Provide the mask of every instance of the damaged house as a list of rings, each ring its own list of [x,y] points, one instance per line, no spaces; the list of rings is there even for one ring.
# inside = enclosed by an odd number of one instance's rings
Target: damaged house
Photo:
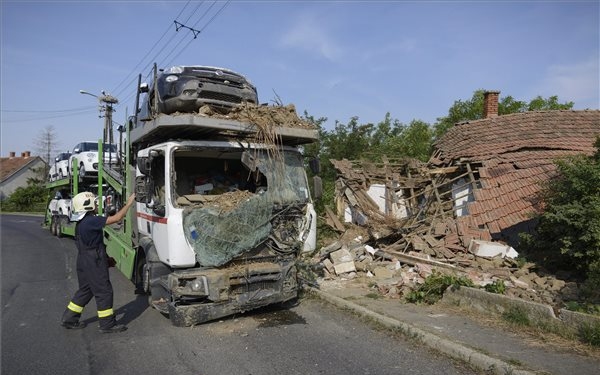
[[[484,115],[482,119],[455,124],[435,145],[433,153],[428,163],[411,160],[397,160],[386,158],[379,162],[331,160],[338,174],[336,182],[336,214],[328,212],[328,221],[334,228],[341,229],[339,219],[367,228],[370,242],[377,245],[379,254],[416,264],[422,257],[441,265],[463,268],[474,267],[481,271],[480,257],[514,257],[519,233],[535,227],[534,216],[542,210],[539,194],[544,184],[557,174],[555,160],[577,154],[591,155],[596,151],[593,145],[600,132],[600,110],[563,110],[527,112],[498,116],[498,91],[484,93]],[[511,276],[498,263],[492,276]]]
[[[532,217],[541,211],[539,194],[544,182],[551,180],[556,174],[555,160],[579,154],[591,155],[595,152],[594,141],[600,134],[600,110],[575,111],[571,110],[527,112],[498,116],[498,92],[486,92],[484,98],[484,119],[460,123],[451,128],[435,145],[435,150],[430,160],[431,166],[440,168],[457,167],[457,171],[446,177],[450,178],[458,173],[468,173],[465,179],[468,183],[459,191],[455,191],[456,195],[464,197],[463,204],[455,204],[456,222],[466,230],[484,230],[489,232],[492,239],[516,245],[516,233],[532,230]]]

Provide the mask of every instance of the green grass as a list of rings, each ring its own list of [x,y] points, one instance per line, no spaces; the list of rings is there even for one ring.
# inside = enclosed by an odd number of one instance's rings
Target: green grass
[[[579,332],[579,337],[581,341],[595,347],[600,347],[600,323],[596,323],[594,324],[585,324],[580,327]]]
[[[506,311],[502,314],[502,318],[508,322],[512,324],[523,326],[531,326],[531,322],[527,313],[524,309],[517,307],[513,307]]]

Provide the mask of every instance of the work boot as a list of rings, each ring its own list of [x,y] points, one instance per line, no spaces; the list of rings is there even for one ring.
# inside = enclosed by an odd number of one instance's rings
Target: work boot
[[[122,332],[126,330],[127,330],[127,326],[120,324],[116,324],[112,326],[107,328],[100,328],[100,332],[103,333],[115,333]]]
[[[67,329],[81,329],[86,327],[86,323],[78,321],[76,322],[62,321],[61,324],[61,326],[65,327]]]
[[[80,321],[81,314],[72,311],[67,308],[63,314],[61,321],[61,326],[65,327],[67,329],[80,329],[85,328],[86,324],[85,323]]]

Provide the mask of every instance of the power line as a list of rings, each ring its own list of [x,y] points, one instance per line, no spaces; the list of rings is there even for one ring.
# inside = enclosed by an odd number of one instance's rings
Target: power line
[[[141,71],[148,71],[144,79],[147,80],[152,73],[152,67],[156,61],[157,66],[166,66],[171,65],[174,60],[181,55],[186,48],[192,43],[200,33],[206,29],[225,8],[230,2],[230,0],[224,3],[218,11],[199,29],[196,28],[201,22],[210,12],[216,4],[218,1],[214,0],[197,20],[191,28],[185,25],[198,11],[205,2],[203,1],[199,3],[185,20],[185,24],[176,20],[174,22],[175,26],[175,32],[158,50]],[[180,48],[181,44],[185,41],[186,36],[178,32],[182,28],[188,29],[194,33],[194,38],[190,39],[184,46]],[[179,36],[182,38],[166,53],[164,53],[168,46]],[[136,95],[136,92],[132,92],[124,99],[120,103],[126,103]],[[153,47],[145,56],[145,58],[149,56],[152,51],[157,49]],[[178,16],[180,16],[189,3],[188,1]],[[165,32],[161,38],[162,41],[168,32]],[[167,62],[165,62],[170,56],[174,56]],[[173,55],[178,49],[180,51],[175,55]],[[137,76],[132,80],[137,81]],[[173,25],[170,25],[169,28],[170,30]],[[159,44],[155,42],[155,47]],[[161,54],[164,57],[160,58]]]
[[[160,37],[140,60],[112,91],[116,97],[121,95],[130,87],[137,82],[137,76],[136,72],[153,52],[159,50],[153,57],[140,71],[148,71],[159,57],[166,49],[176,37],[181,36],[180,41],[161,59],[164,61],[174,54],[187,36],[180,34],[179,29],[186,29],[191,31],[194,36],[167,63],[157,64],[164,66],[168,65],[182,54],[184,51],[216,18],[228,5],[231,0],[226,1],[216,13],[200,28],[197,27],[201,22],[210,12],[216,4],[217,0],[213,1],[211,4],[191,27],[186,25],[194,16],[206,1],[200,1],[183,22],[176,21],[183,15],[191,0],[188,0],[176,17],[174,22],[176,26],[174,34],[166,42],[165,39],[172,29],[173,24],[169,24],[167,28]],[[6,123],[16,123],[68,117],[81,115],[97,111],[97,107],[91,107],[87,106],[78,108],[53,110],[0,110],[4,114],[8,113],[45,114],[49,114],[44,116],[36,116],[19,119],[6,119],[4,115],[1,122]],[[120,103],[126,103],[136,95],[136,92],[132,92],[124,100],[120,100]],[[152,72],[147,73],[146,80]]]
[[[198,34],[199,34],[207,28],[210,23],[212,23],[217,16],[227,7],[231,0],[227,0],[224,4],[211,18],[198,32]],[[196,39],[196,35],[193,39],[189,40],[187,44],[181,49],[179,53],[174,56],[173,57],[166,65],[170,65],[172,61],[173,61],[180,56],[183,51]],[[207,14],[208,10],[203,15],[199,21],[194,24],[194,28],[198,24],[201,19]],[[214,2],[213,5],[215,4]]]
[[[37,121],[49,119],[61,118],[81,115],[96,112],[98,107],[93,107],[95,108],[85,110],[81,110],[77,112],[72,111],[69,113],[52,115],[50,116],[42,116],[26,118],[18,119],[10,119],[2,118],[2,123],[16,123],[33,121]]]
[[[171,29],[171,24],[166,29],[162,35],[154,44],[150,49],[142,58],[135,67],[131,69],[131,70],[115,88],[112,92],[114,92],[117,97],[124,91],[117,91],[127,80],[131,75],[135,75],[137,72],[137,70],[140,66],[150,54],[158,45],[165,37]],[[188,1],[181,10],[175,19],[179,18],[189,4],[191,0]]]
[[[137,82],[137,77],[136,70],[145,63],[143,61],[148,61],[141,70],[142,72],[147,71],[146,80],[152,73],[152,67],[156,61],[157,66],[166,66],[170,64],[183,53],[186,48],[205,30],[228,5],[231,0],[226,1],[216,13],[200,28],[196,27],[211,11],[218,1],[214,0],[212,3],[197,20],[192,27],[186,25],[194,16],[206,1],[200,1],[183,22],[179,22],[178,20],[192,0],[188,0],[174,21],[175,26],[174,35],[167,37],[174,24],[170,24],[160,38],[156,41],[152,47],[129,73],[120,82],[113,91],[116,97],[120,96],[127,90],[127,86],[122,86],[127,82]],[[183,28],[191,31],[194,37],[187,42],[181,49],[180,46],[185,40],[185,36],[178,32]],[[137,94],[134,90],[124,99],[120,100],[119,106],[129,101]],[[182,38],[165,54],[166,50],[179,35]],[[154,52],[155,52],[151,59],[147,58]],[[163,63],[172,56],[168,63]],[[162,54],[163,58],[159,58]]]
[[[70,109],[54,110],[8,110],[4,109],[0,110],[0,112],[17,113],[50,113],[71,112],[75,112],[85,110],[89,110],[91,106],[85,106],[87,107],[82,107]]]
[[[185,36],[181,36],[183,37],[172,47],[170,52],[169,52],[163,57],[163,61],[175,52],[179,47],[179,46],[184,40]],[[154,62],[158,61],[161,54],[167,46],[166,44],[154,57],[148,64],[145,69],[149,69],[152,66]],[[197,11],[204,2],[202,2],[193,10],[192,15],[187,18],[188,21]],[[205,16],[208,11],[215,5],[216,1],[213,2],[200,18],[200,20]],[[178,28],[176,26],[175,33],[171,38],[170,41],[173,41],[176,37],[180,35],[178,32]],[[156,64],[162,66],[168,65],[161,61]]]

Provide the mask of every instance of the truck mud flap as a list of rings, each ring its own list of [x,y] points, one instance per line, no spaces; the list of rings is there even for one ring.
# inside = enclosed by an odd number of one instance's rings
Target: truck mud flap
[[[235,300],[231,301],[216,303],[209,303],[189,305],[177,305],[170,303],[168,307],[169,311],[169,318],[174,326],[182,327],[186,327],[204,323],[213,320],[238,313],[241,313],[272,304],[288,301],[297,297],[297,290],[291,290],[283,293],[279,292],[271,293],[260,293],[257,295],[255,291],[250,295],[239,295]]]

